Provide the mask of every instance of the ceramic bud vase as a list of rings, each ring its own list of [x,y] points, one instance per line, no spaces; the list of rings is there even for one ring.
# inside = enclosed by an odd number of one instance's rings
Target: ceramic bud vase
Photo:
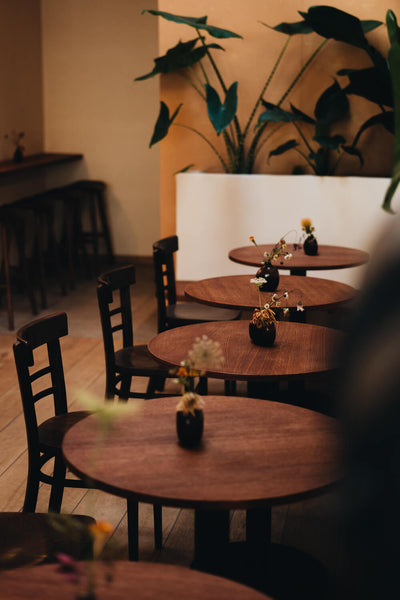
[[[13,157],[13,161],[16,163],[18,163],[22,162],[24,157],[23,154],[22,150],[20,146],[18,146],[15,151]]]
[[[317,240],[314,236],[313,234],[309,234],[305,240],[303,244],[303,249],[305,254],[308,255],[313,256],[318,254],[318,244]]]
[[[180,402],[178,405],[176,415],[176,421],[177,433],[180,444],[185,447],[192,447],[197,446],[200,442],[203,434],[204,418],[203,411],[201,407],[203,404],[202,398],[197,394],[193,392],[186,392],[182,397]]]
[[[254,344],[265,347],[272,346],[274,343],[276,335],[276,325],[274,321],[272,321],[264,324],[263,326],[259,327],[254,323],[252,322],[249,323],[249,334],[251,339]]]
[[[266,262],[261,265],[256,274],[256,277],[264,277],[267,282],[260,287],[260,291],[276,291],[278,287],[279,283],[279,271],[277,267],[269,262]]]

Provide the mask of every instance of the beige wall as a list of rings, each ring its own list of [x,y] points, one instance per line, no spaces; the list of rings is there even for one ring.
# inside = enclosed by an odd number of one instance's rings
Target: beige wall
[[[149,62],[158,51],[157,23],[143,18],[140,14],[143,2],[135,0],[42,0],[42,22],[44,105],[44,137],[46,151],[83,152],[85,159],[80,168],[74,167],[68,172],[70,177],[85,176],[106,181],[109,186],[109,209],[115,250],[118,255],[151,255],[151,243],[159,237],[159,149],[148,150],[150,124],[158,105],[158,81],[152,81],[140,84],[133,82],[134,77],[144,72]],[[66,169],[56,173],[52,170],[48,183],[53,186],[66,177]],[[151,0],[145,5],[155,9],[157,0]]]
[[[43,150],[42,70],[41,59],[40,0],[19,0],[15,3],[8,0],[0,0],[0,21],[1,25],[0,46],[0,71],[1,75],[0,96],[0,160],[8,160],[12,158],[15,148],[9,139],[4,139],[4,135],[10,135],[13,130],[26,133],[23,143],[28,154],[39,152]],[[0,179],[0,204],[12,201],[16,198],[40,189],[43,184],[43,176],[39,175],[19,178],[17,182],[12,178]]]
[[[193,16],[208,15],[208,23],[230,29],[242,35],[245,39],[211,40],[221,43],[227,52],[216,51],[214,55],[228,85],[239,80],[239,116],[245,121],[266,77],[269,73],[285,39],[283,35],[265,28],[258,21],[274,25],[284,21],[292,22],[300,19],[297,10],[307,10],[312,3],[303,5],[296,0],[271,0],[267,2],[263,0],[218,0],[159,0],[159,9],[174,13]],[[173,127],[167,138],[161,144],[161,229],[163,236],[175,232],[175,185],[173,173],[190,163],[194,163],[197,169],[211,172],[220,170],[218,161],[208,147],[198,136],[179,127]],[[290,98],[300,109],[312,113],[317,97],[332,82],[332,75],[344,65],[357,67],[361,64],[367,64],[361,51],[350,49],[347,45],[331,42],[305,76],[301,85],[296,88]],[[180,102],[185,102],[178,119],[182,122],[194,126],[207,135],[213,136],[213,130],[208,120],[205,107],[195,92],[177,76],[161,77],[161,98],[174,110]],[[383,130],[378,128],[373,132],[368,132],[363,139],[365,166],[361,173],[355,166],[358,161],[343,161],[337,174],[349,174],[390,175],[393,138]],[[271,84],[269,98],[273,102],[277,102],[290,81],[321,38],[313,35],[294,38],[274,80]],[[387,9],[377,0],[364,0],[361,4],[355,0],[336,0],[328,4],[352,13],[363,19],[377,19],[384,22]],[[159,19],[161,55],[180,39],[187,40],[195,37],[195,30]],[[268,166],[265,159],[257,165],[257,172],[290,173],[294,163],[299,161],[295,153],[273,159]],[[369,113],[370,107],[362,100],[353,104],[353,134]],[[386,27],[368,36],[368,38],[384,53],[388,45]],[[271,149],[287,138],[281,139],[276,135]],[[392,3],[391,8],[397,13],[396,6]],[[371,143],[378,138],[378,146]],[[146,16],[150,20],[156,17]]]

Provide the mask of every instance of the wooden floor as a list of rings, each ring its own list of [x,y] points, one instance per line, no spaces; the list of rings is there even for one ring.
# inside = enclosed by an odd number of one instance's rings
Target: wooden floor
[[[96,283],[82,281],[76,290],[61,298],[56,290],[51,294],[48,312],[65,309],[69,317],[70,333],[62,342],[62,349],[70,409],[76,407],[74,396],[75,391],[84,389],[103,397],[105,381],[103,349],[96,300]],[[0,511],[20,511],[23,503],[27,468],[27,451],[22,410],[12,352],[15,333],[7,331],[3,313],[0,325]],[[319,559],[335,573],[340,567],[341,545],[341,535],[336,523],[337,498],[333,492],[314,499],[274,508],[272,534],[273,541],[302,549]],[[163,508],[163,530],[164,548],[160,551],[154,551],[153,536],[152,506],[140,504],[140,559],[185,565],[190,565],[192,559],[193,539],[193,511]],[[127,534],[126,501],[102,492],[66,489],[63,504],[63,512],[92,515],[98,520],[108,520],[115,529],[108,551],[117,559],[127,559]],[[156,308],[151,269],[138,267],[134,299],[134,311],[136,342],[148,341],[156,332]],[[231,519],[231,539],[242,539],[244,531],[244,511],[235,511]],[[16,325],[20,326],[33,317],[17,300]],[[48,486],[41,486],[37,511],[47,511]],[[224,393],[220,382],[215,381],[211,383],[211,393]],[[137,382],[137,389],[144,389],[146,382]],[[171,391],[177,391],[175,384],[170,382]]]

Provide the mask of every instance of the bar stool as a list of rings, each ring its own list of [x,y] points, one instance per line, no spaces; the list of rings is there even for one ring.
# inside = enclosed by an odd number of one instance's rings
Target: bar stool
[[[0,228],[1,262],[1,277],[0,288],[5,290],[6,295],[8,322],[8,329],[14,330],[14,309],[12,285],[14,277],[10,271],[15,271],[15,275],[18,280],[23,291],[27,295],[30,302],[32,312],[35,316],[38,311],[28,266],[28,261],[26,253],[26,231],[24,218],[20,211],[13,205],[4,205],[0,207]],[[13,244],[15,244],[17,255],[17,263],[15,267],[11,267],[10,254]]]
[[[99,243],[103,241],[106,249],[107,261],[110,266],[115,265],[115,260],[107,216],[105,194],[106,186],[104,182],[96,180],[79,180],[62,188],[66,201],[70,203],[69,210],[73,221],[71,234],[74,240],[75,260],[80,258],[84,260],[88,278],[93,274],[87,250],[87,246],[91,247],[95,273],[99,275]]]
[[[41,303],[42,308],[47,308],[48,304],[47,300],[48,292],[48,274],[51,270],[56,276],[60,287],[61,294],[66,295],[67,291],[65,274],[62,262],[61,249],[61,243],[57,239],[56,226],[58,223],[58,206],[61,196],[57,189],[52,189],[20,200],[14,205],[27,215],[33,236],[32,243],[32,259],[38,274]]]

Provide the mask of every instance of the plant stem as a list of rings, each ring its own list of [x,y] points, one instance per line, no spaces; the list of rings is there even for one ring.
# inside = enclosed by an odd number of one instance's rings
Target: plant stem
[[[303,133],[298,125],[294,120],[292,123],[298,132],[303,141],[310,153],[314,151],[313,150],[312,148],[305,137]]]
[[[203,38],[200,34],[199,30],[196,29],[200,41],[203,46],[212,66],[215,73],[225,94],[225,96],[227,92],[227,88],[220,72]],[[238,149],[236,153],[237,161],[237,168],[241,165],[243,161],[243,136],[237,116],[235,115],[233,120],[235,127],[238,145]]]
[[[328,41],[326,38],[316,49],[309,58],[303,66],[286,91],[278,102],[277,106],[280,106],[298,82],[305,71],[311,63],[315,57],[322,49]]]
[[[317,174],[317,170],[315,166],[310,160],[302,151],[297,148],[294,148],[294,150],[300,154],[305,160],[316,174]]]
[[[247,134],[254,117],[257,109],[262,99],[264,94],[269,86],[270,83],[280,63],[286,50],[291,39],[289,35],[274,65],[272,70],[263,87],[255,104],[244,131],[244,138]]]
[[[226,173],[229,173],[230,171],[225,161],[222,156],[216,148],[202,133],[195,129],[187,125],[182,124],[178,123],[173,123],[174,126],[176,126],[184,128],[194,132],[195,133],[201,137],[212,149],[217,156],[220,161],[223,168]]]
[[[176,73],[187,82],[190,86],[194,88],[196,92],[200,95],[203,100],[205,101],[206,99],[205,93],[200,89],[199,89],[193,81],[183,73],[179,71]]]

